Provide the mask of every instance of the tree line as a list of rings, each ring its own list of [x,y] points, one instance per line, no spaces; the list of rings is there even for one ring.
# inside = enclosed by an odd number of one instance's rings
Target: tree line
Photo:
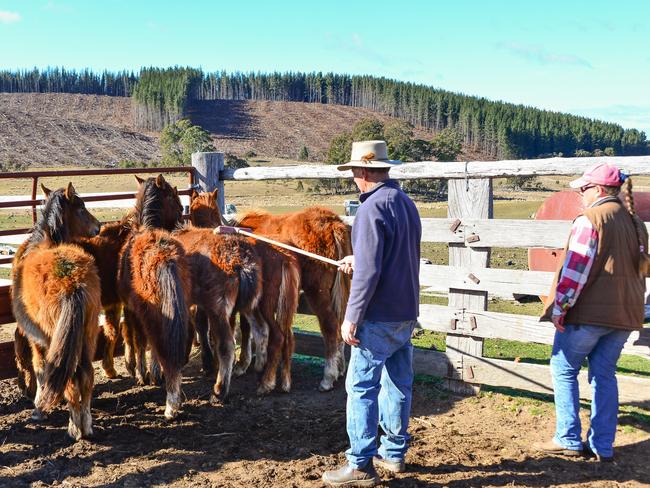
[[[62,68],[49,68],[43,71],[0,71],[0,91],[19,92],[61,92],[127,96],[136,93],[141,76],[167,76],[169,86],[174,85],[182,91],[188,89],[187,101],[208,99],[290,101],[345,105],[365,108],[405,120],[414,125],[438,131],[449,127],[459,132],[465,145],[495,158],[531,158],[553,155],[600,154],[631,155],[650,154],[650,147],[644,133],[635,129],[623,129],[620,125],[572,115],[459,94],[423,85],[380,77],[316,72],[310,73],[288,72],[263,73],[221,72],[207,73],[189,68],[174,68],[170,71],[154,68],[143,69],[139,76],[125,71],[116,73],[66,70]],[[147,116],[165,120],[165,102],[160,101],[166,85],[148,82],[145,95]],[[188,72],[192,72],[189,89],[186,84]],[[163,109],[162,115],[155,115],[161,105]],[[159,87],[157,100],[154,86]],[[179,77],[177,82],[170,81],[174,77]]]

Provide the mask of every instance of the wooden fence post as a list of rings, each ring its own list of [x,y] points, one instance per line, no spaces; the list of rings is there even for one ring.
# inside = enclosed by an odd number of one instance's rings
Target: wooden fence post
[[[218,188],[218,204],[222,214],[224,213],[225,202],[224,189],[224,184],[220,177],[220,173],[224,168],[224,153],[216,152],[197,152],[192,154],[191,158],[192,162],[192,166],[196,169],[195,177],[201,192],[211,192]]]
[[[493,218],[492,179],[449,179],[448,184],[448,217],[461,220],[470,218],[475,219]],[[471,380],[474,376],[471,356],[483,357],[483,339],[469,335],[446,333],[446,354],[450,361],[447,387],[454,392],[464,394],[477,394],[480,387],[463,381],[464,379]],[[465,235],[465,243],[449,243],[449,265],[475,269],[489,266],[490,248],[470,247],[465,245],[468,239],[480,240],[480,235]],[[450,288],[448,306],[466,311],[476,310],[481,311],[487,310],[487,292]],[[457,322],[457,327],[470,333],[475,324],[471,319],[471,314],[463,313],[463,319]]]

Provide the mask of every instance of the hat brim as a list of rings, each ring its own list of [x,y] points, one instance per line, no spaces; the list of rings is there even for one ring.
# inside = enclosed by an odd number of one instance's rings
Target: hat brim
[[[569,183],[570,188],[578,189],[586,185],[590,184],[590,182],[586,179],[584,177],[580,177],[580,178],[574,180]]]
[[[385,160],[383,161],[352,161],[342,165],[337,166],[337,170],[344,171],[355,167],[359,168],[374,169],[380,169],[391,168],[398,165],[402,164],[402,161],[398,160]]]

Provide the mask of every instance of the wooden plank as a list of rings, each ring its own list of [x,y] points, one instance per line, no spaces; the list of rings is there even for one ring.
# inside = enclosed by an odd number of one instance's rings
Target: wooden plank
[[[467,356],[465,365],[472,370],[474,378],[464,380],[487,385],[514,388],[544,393],[552,394],[552,383],[550,370],[549,366],[486,358]],[[418,348],[414,348],[413,364],[415,373],[446,378],[453,361],[446,353]],[[650,379],[618,375],[619,397],[621,403],[632,403],[637,404],[650,402]],[[296,332],[296,352],[302,354],[313,356],[322,357],[324,352],[323,342],[319,334]],[[583,399],[590,399],[590,388],[586,372],[584,369],[579,375],[580,392]]]
[[[546,344],[553,344],[555,330],[550,322],[540,322],[538,317],[534,316],[495,312],[479,311],[472,311],[438,305],[422,304],[420,308],[420,314],[418,321],[423,329],[450,334],[472,336],[484,338],[499,339]],[[650,328],[646,327],[639,331],[632,332],[623,349],[623,353],[635,355],[650,359]],[[451,326],[451,320],[455,320],[455,330]]]
[[[448,219],[453,220],[458,219],[462,220],[466,218],[483,219],[493,218],[492,179],[476,179],[474,180],[449,180],[448,185]],[[483,353],[483,339],[479,337],[457,334],[452,330],[446,334],[446,344],[451,366],[449,370],[451,374],[446,386],[453,392],[464,394],[475,394],[479,392],[475,385],[461,381],[467,377],[471,379],[473,375],[464,364],[466,355],[480,357]],[[449,266],[468,267],[475,269],[485,268],[489,266],[490,248],[480,247],[469,248],[463,244],[449,243]],[[480,290],[469,290],[451,287],[449,291],[448,303],[451,308],[482,311],[487,309],[487,292]],[[464,240],[468,239],[467,231]]]
[[[627,157],[552,158],[527,160],[448,162],[427,161],[404,164],[391,169],[391,177],[397,179],[425,179],[434,178],[455,179],[542,175],[575,175],[583,173],[586,169],[598,162],[608,162],[616,165],[632,175],[650,175],[650,156],[631,156]],[[328,179],[351,178],[351,171],[339,172],[334,165],[297,165],[278,167],[251,167],[234,170],[226,169],[221,172],[221,180],[263,180],[286,179]]]
[[[2,286],[0,289],[0,325],[15,322],[15,319],[12,312],[11,303],[10,286]]]

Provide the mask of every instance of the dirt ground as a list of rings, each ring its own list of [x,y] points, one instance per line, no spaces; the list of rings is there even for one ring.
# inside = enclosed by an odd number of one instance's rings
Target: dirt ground
[[[321,487],[320,474],[344,461],[347,438],[345,432],[345,391],[340,383],[332,393],[319,393],[316,389],[322,366],[307,359],[294,360],[294,390],[289,394],[276,393],[263,399],[255,396],[256,377],[251,373],[234,380],[230,401],[217,407],[209,404],[210,384],[201,374],[194,359],[187,368],[183,388],[187,398],[179,419],[167,423],[163,417],[164,394],[158,387],[135,387],[129,377],[106,381],[98,370],[93,406],[95,437],[73,444],[65,435],[68,413],[62,407],[40,424],[30,421],[31,404],[21,397],[12,380],[0,382],[0,486],[22,487],[65,486],[122,487],[152,486],[275,487]],[[648,424],[632,416],[622,415],[617,440],[617,462],[607,464],[529,453],[531,442],[550,437],[553,427],[552,403],[490,392],[469,399],[451,396],[439,389],[436,382],[424,376],[416,381],[410,429],[412,437],[405,474],[381,473],[387,487],[534,486],[649,486],[650,468],[647,462],[650,437]],[[123,375],[122,360],[117,359],[118,369]]]

